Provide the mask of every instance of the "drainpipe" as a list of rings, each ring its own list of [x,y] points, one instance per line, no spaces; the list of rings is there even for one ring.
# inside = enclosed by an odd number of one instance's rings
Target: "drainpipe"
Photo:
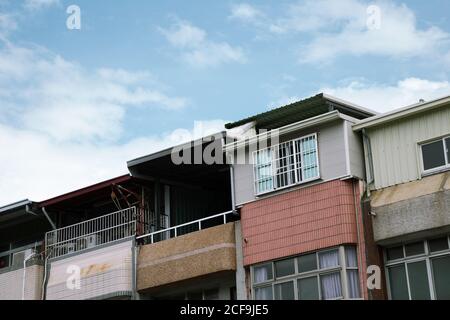
[[[367,259],[366,259],[366,264],[363,264],[363,254],[365,259],[367,256],[366,244],[363,233],[363,239],[361,239],[361,227],[364,233],[364,226],[360,225],[359,213],[359,209],[357,195],[355,191],[355,180],[352,181],[352,189],[354,205],[356,222],[357,240],[357,258],[360,272],[364,275],[366,274],[367,264]],[[365,298],[366,287],[365,283],[360,283],[360,292],[361,298]],[[362,247],[363,244],[364,241],[364,251]],[[361,278],[358,274],[359,280],[361,280]],[[364,281],[367,278],[362,277]],[[363,218],[361,211],[361,219]]]
[[[24,259],[23,268],[23,278],[22,295],[22,300],[25,300],[25,296],[26,278],[26,265],[27,261],[31,259],[32,258],[38,254],[35,253],[33,253]]]
[[[367,134],[365,129],[362,129],[362,134],[364,147],[365,157],[366,171],[366,175],[369,177],[366,177],[367,183],[367,187],[366,194],[367,192],[367,197],[370,197],[370,185],[373,184],[374,180],[373,160],[370,141],[369,137]]]
[[[30,208],[28,204],[25,206],[25,210],[26,212],[35,216],[38,216],[38,214],[30,210]]]
[[[230,178],[231,192],[232,210],[234,215],[237,215],[235,197],[235,187],[234,172],[234,168],[232,164],[230,164]]]
[[[48,260],[50,256],[50,254],[49,252],[45,252],[44,271],[44,276],[42,288],[42,300],[45,300],[46,298],[47,285],[48,273]],[[52,226],[53,230],[56,230],[57,228],[53,221],[51,219],[45,207],[44,208],[43,206],[42,211],[50,224]]]
[[[44,208],[43,206],[42,211],[47,219],[51,225],[54,231],[55,230],[57,229],[55,224],[53,222],[49,216],[49,214],[47,212],[45,206]]]

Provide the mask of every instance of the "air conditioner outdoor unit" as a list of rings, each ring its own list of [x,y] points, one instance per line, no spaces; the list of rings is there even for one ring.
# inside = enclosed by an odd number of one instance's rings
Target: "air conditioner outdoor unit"
[[[33,254],[36,253],[34,249],[26,249],[28,250],[21,251],[13,254],[13,260],[12,262],[13,266],[23,266],[24,262],[25,259],[29,257]]]

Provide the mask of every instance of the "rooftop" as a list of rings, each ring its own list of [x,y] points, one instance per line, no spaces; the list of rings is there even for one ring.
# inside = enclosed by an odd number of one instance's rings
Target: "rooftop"
[[[257,128],[272,129],[277,128],[313,117],[336,110],[348,115],[357,119],[363,119],[377,114],[376,112],[326,94],[320,93],[321,94],[274,109],[231,123],[224,125],[228,130],[250,122],[255,122]]]
[[[358,131],[365,128],[373,127],[393,121],[395,121],[407,117],[415,115],[420,113],[429,111],[435,108],[446,106],[450,106],[450,96],[446,96],[431,101],[425,102],[421,102],[401,108],[374,116],[360,121],[357,124],[353,125],[353,130]]]

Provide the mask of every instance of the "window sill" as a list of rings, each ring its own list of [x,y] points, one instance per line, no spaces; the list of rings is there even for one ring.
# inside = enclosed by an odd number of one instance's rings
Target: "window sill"
[[[434,175],[449,171],[450,171],[450,166],[445,166],[447,167],[442,167],[434,169],[431,169],[427,171],[423,172],[422,171],[421,177],[423,178]]]
[[[317,181],[321,179],[320,175],[319,177],[317,177],[310,179],[297,183],[293,184],[283,187],[260,193],[256,194],[255,195],[256,198],[260,198],[273,194],[277,192],[284,191],[288,189],[298,187],[306,184],[312,182]]]

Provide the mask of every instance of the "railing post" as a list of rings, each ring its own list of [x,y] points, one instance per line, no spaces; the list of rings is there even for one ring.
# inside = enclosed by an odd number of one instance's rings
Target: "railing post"
[[[226,214],[223,215],[224,224],[226,224]]]
[[[199,232],[201,229],[201,221],[198,222],[199,228]]]

